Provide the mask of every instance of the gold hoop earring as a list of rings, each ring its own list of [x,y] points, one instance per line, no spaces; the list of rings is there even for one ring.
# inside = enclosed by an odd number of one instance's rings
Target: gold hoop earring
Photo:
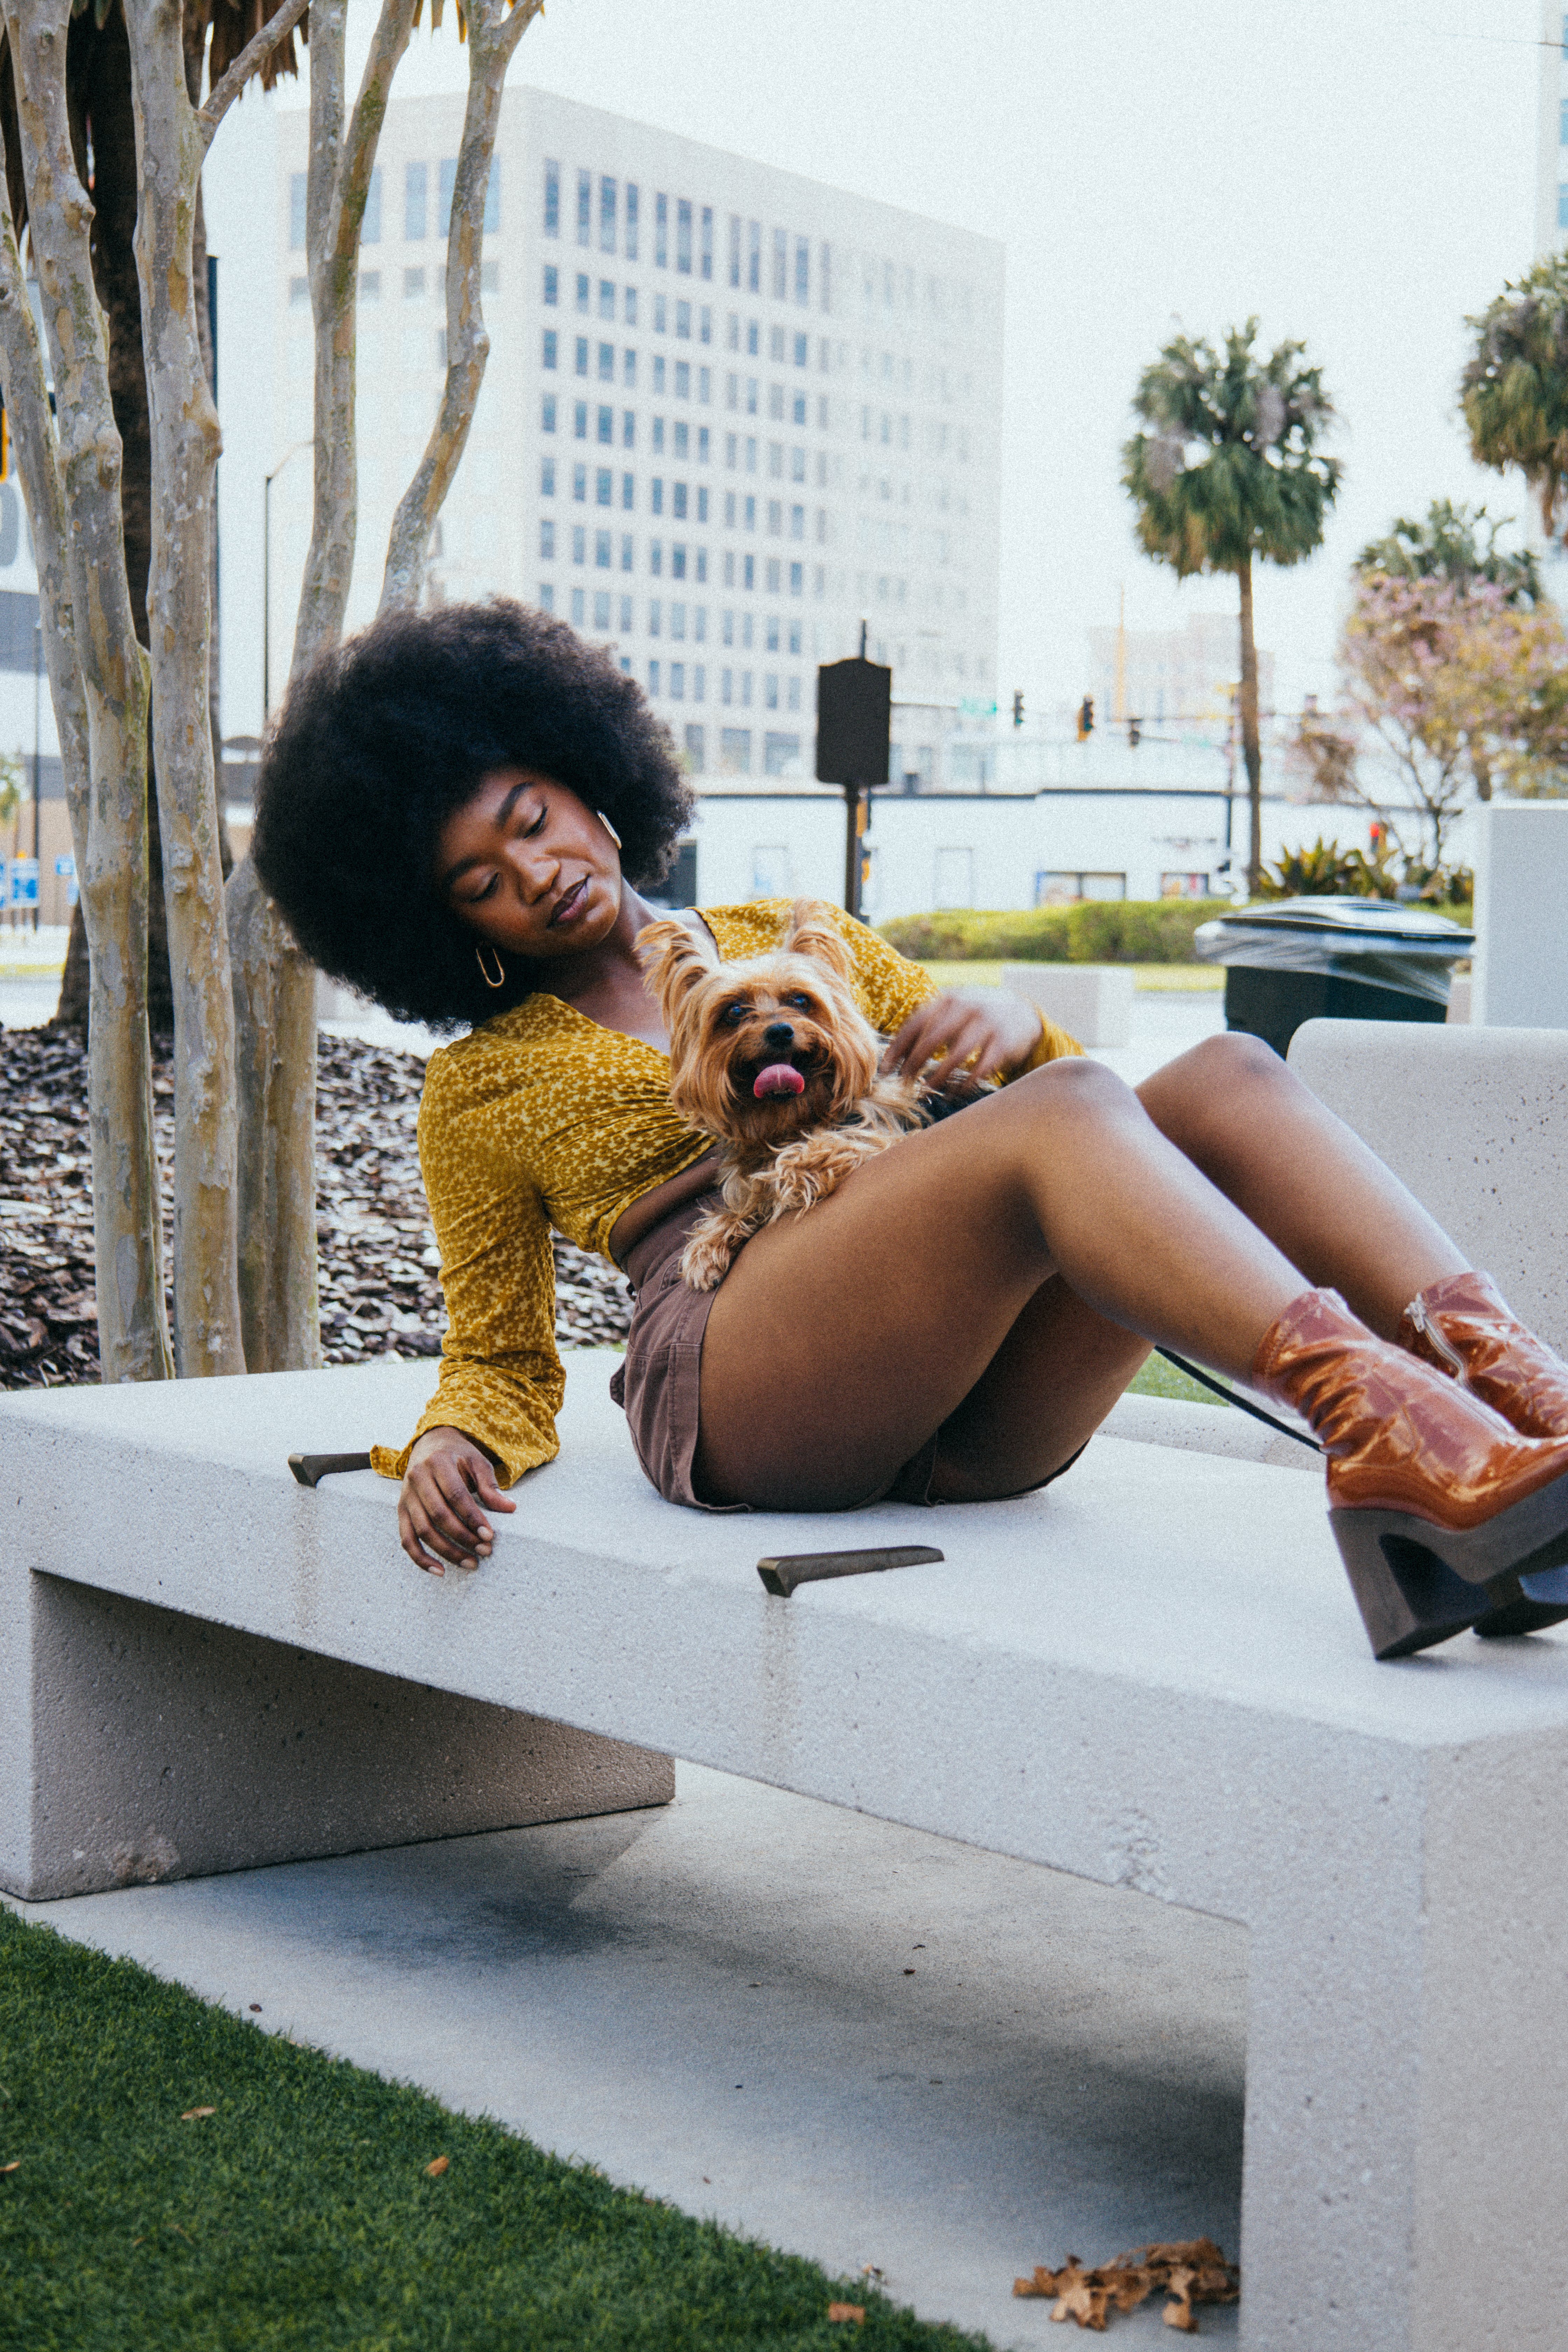
[[[496,977],[492,979],[484,961],[484,948],[477,947],[475,951],[481,975],[487,985],[493,990],[499,990],[505,985],[505,971],[498,952],[492,949],[491,952],[496,965]]]
[[[605,828],[618,852],[623,846],[621,837],[603,811],[595,811],[599,820]]]

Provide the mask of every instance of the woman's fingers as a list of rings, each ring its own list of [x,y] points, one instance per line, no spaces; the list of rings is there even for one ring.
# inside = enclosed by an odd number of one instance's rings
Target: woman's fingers
[[[412,1469],[405,1484],[405,1500],[412,1530],[419,1543],[455,1565],[474,1566],[489,1554],[494,1533],[471,1493],[472,1463],[459,1456],[438,1454]]]

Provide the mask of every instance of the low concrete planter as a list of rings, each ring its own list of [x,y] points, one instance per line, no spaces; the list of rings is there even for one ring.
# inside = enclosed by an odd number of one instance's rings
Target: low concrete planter
[[[1019,993],[1084,1046],[1105,1048],[1123,1047],[1129,1045],[1136,975],[1131,966],[1018,963],[1004,966],[1001,984]]]

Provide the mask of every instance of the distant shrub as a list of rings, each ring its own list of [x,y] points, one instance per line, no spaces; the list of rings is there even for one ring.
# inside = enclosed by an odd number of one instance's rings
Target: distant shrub
[[[1013,911],[950,910],[897,919],[880,927],[881,935],[902,954],[921,961],[991,961],[1058,962],[1181,963],[1195,961],[1192,936],[1199,924],[1232,908],[1230,899],[1172,899],[1146,902],[1125,900],[1084,901],[1070,906]]]

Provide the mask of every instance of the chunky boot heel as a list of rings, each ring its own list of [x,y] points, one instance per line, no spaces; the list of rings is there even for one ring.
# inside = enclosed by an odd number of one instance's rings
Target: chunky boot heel
[[[1568,1567],[1561,1567],[1494,1584],[1489,1588],[1494,1605],[1470,1629],[1483,1639],[1500,1639],[1543,1631],[1568,1619]]]
[[[1514,1315],[1493,1280],[1484,1272],[1469,1271],[1447,1278],[1419,1294],[1406,1309],[1397,1334],[1398,1345],[1460,1381],[1521,1435],[1539,1437],[1568,1436],[1568,1366]],[[1541,1631],[1568,1619],[1568,1576],[1551,1591],[1539,1578],[1478,1620],[1473,1629],[1481,1638],[1493,1639]]]
[[[1489,1605],[1487,1596],[1457,1576],[1430,1552],[1396,1535],[1380,1537],[1370,1523],[1370,1515],[1353,1510],[1330,1513],[1330,1522],[1375,1658],[1381,1662],[1408,1656],[1446,1641],[1476,1625]]]
[[[1331,1524],[1376,1656],[1405,1656],[1475,1624],[1490,1633],[1533,1629],[1539,1611],[1568,1604],[1568,1436],[1523,1437],[1466,1385],[1374,1337],[1332,1292],[1313,1291],[1294,1301],[1267,1334],[1253,1369],[1254,1384],[1305,1416],[1324,1448]]]

